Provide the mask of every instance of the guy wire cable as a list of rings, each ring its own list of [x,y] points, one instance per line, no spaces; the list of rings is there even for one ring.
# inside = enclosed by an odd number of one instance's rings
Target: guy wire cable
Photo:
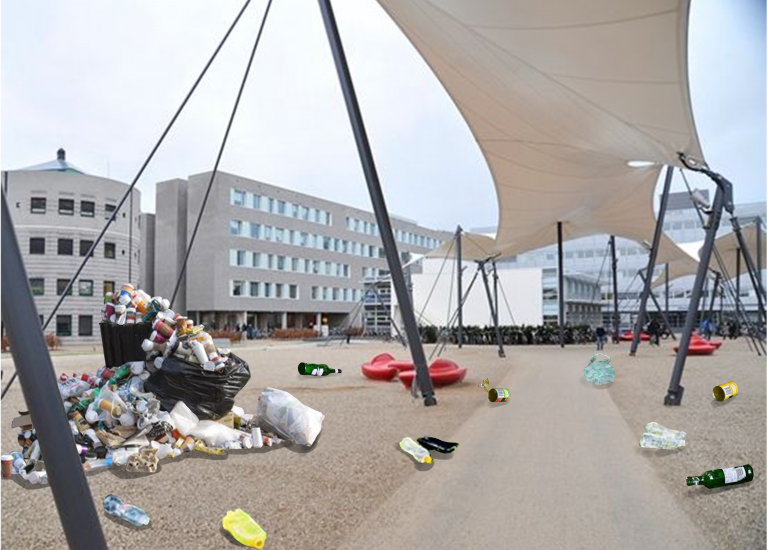
[[[204,76],[238,22],[252,0],[247,0],[243,6],[203,69],[153,148],[107,222],[99,235],[93,243],[88,253],[71,279],[58,302],[40,330],[45,331],[61,305],[69,294],[76,280],[92,256],[95,250],[109,227],[114,221],[128,197],[132,195],[133,190],[145,170],[191,97]],[[4,398],[17,375],[15,371],[0,395],[0,399]]]
[[[228,138],[249,74],[252,64],[267,18],[273,0],[268,0],[267,4],[242,80],[227,126],[214,166],[189,244],[186,248],[186,253],[173,294],[170,301],[172,307],[176,297],[182,280],[185,275],[189,258],[210,193]]]

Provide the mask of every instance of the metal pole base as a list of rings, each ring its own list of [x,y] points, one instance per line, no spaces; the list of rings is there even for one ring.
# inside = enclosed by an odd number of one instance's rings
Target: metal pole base
[[[678,386],[678,390],[676,391],[669,389],[667,394],[664,399],[664,405],[669,406],[679,406],[681,403],[682,397],[684,390],[684,386]]]
[[[498,352],[498,356],[501,358],[506,358],[505,352],[503,350],[499,350]]]
[[[432,396],[426,397],[424,399],[424,405],[427,406],[436,406],[437,404],[437,399],[433,394]]]
[[[636,356],[636,351],[630,351],[629,354],[629,356],[633,357]]]

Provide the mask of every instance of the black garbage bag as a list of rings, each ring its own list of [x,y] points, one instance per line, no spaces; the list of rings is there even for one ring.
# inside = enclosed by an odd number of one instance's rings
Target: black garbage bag
[[[144,383],[145,390],[154,393],[160,401],[162,410],[171,411],[178,401],[182,401],[202,420],[212,418],[216,419],[228,413],[234,404],[235,397],[251,378],[248,364],[234,354],[230,353],[224,368],[217,372],[204,371],[199,364],[194,364],[174,356],[170,356],[163,361],[162,368],[150,376]]]
[[[104,354],[105,364],[108,367],[120,366],[128,362],[143,361],[147,355],[141,347],[144,340],[149,338],[152,332],[151,323],[143,322],[121,325],[103,321],[99,324]]]

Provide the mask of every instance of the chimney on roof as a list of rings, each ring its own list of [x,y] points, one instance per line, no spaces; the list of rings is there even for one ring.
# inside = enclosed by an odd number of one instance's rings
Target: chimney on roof
[[[59,148],[57,152],[57,160],[61,161],[65,161],[66,153],[64,149],[63,148]]]

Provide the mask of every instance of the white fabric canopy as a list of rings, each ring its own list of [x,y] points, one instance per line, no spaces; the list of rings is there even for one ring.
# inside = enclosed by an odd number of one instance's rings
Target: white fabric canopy
[[[497,248],[509,256],[556,242],[555,222],[562,221],[565,240],[601,232],[640,241],[651,241],[654,229],[653,196],[662,165],[680,166],[678,151],[703,162],[691,111],[687,72],[687,31],[689,0],[379,0],[436,74],[466,120],[488,164],[497,191],[499,206]],[[663,264],[680,252],[666,236],[661,244],[658,261]],[[627,166],[628,161],[647,161],[655,164],[639,168]]]
[[[716,239],[715,244],[722,260],[729,279],[735,278],[737,271],[736,266],[737,262],[738,242],[735,233],[731,232]],[[696,257],[684,253],[676,260],[669,263],[669,281],[682,277],[696,274],[699,266],[700,249],[704,242],[700,242],[696,248]],[[741,230],[755,265],[757,265],[756,257],[757,249],[757,229],[753,224]],[[726,278],[713,251],[709,266],[710,271],[721,273],[722,278]],[[742,276],[748,273],[746,262],[742,255],[740,270]],[[664,284],[664,275],[662,274],[653,283],[654,288]],[[762,230],[762,242],[766,243],[766,233]]]
[[[493,238],[486,235],[462,232],[462,261],[481,261],[495,256],[500,253]],[[457,256],[457,250],[455,238],[444,243],[426,254],[427,258],[442,258],[447,257],[454,260]]]

